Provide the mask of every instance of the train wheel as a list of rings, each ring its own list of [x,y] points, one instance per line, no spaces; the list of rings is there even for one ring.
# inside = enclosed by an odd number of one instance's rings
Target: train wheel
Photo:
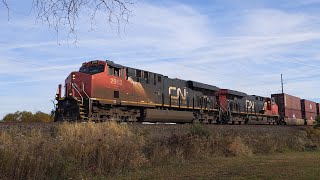
[[[244,122],[244,124],[246,124],[247,125],[249,121],[249,119],[247,117]]]

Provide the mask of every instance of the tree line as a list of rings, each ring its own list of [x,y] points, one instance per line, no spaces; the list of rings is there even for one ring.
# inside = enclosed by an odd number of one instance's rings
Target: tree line
[[[35,113],[34,113],[27,111],[15,111],[17,112],[7,114],[3,117],[2,121],[7,122],[52,122],[53,120],[53,116],[43,112],[39,111]]]

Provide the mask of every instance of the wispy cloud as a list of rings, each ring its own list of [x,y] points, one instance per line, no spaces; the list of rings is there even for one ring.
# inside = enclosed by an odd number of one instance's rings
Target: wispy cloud
[[[9,106],[0,105],[1,112],[8,112],[25,108],[29,110],[42,110],[49,111],[52,107],[50,100],[55,93],[57,84],[63,82],[68,73],[79,68],[82,62],[94,59],[110,59],[121,64],[156,72],[183,79],[190,79],[227,88],[237,89],[252,94],[267,96],[280,90],[279,78],[281,73],[285,75],[286,82],[285,91],[299,96],[312,99],[319,98],[317,92],[320,87],[316,82],[320,80],[317,70],[320,65],[319,43],[320,33],[319,14],[311,13],[307,11],[296,11],[273,7],[263,8],[254,6],[249,8],[232,8],[232,13],[218,10],[211,13],[196,8],[191,5],[171,2],[157,4],[146,2],[136,4],[130,22],[119,35],[116,30],[109,30],[102,15],[97,16],[95,29],[91,30],[88,24],[89,19],[83,18],[78,27],[78,41],[76,45],[65,39],[66,35],[62,33],[58,44],[54,32],[48,32],[47,27],[42,27],[34,24],[32,20],[23,18],[16,22],[7,23],[2,20],[0,28],[5,29],[0,32],[0,36],[5,36],[4,43],[0,44],[0,64],[2,68],[0,72],[0,89],[7,100],[12,99]],[[34,98],[25,98],[16,94],[21,87]],[[20,106],[14,104],[19,100],[30,106]],[[17,90],[10,91],[13,87]]]

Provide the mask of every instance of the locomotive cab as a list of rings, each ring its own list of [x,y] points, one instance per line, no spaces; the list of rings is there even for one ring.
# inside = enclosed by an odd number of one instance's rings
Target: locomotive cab
[[[115,64],[111,61],[100,61],[96,60],[84,63],[83,63],[79,70],[80,71],[73,72],[66,78],[65,83],[65,96],[67,97],[69,96],[77,98],[81,98],[81,96],[99,98],[106,98],[110,99],[115,97],[110,97],[105,94],[102,89],[106,90],[107,89],[114,89],[115,91],[119,90],[119,86],[116,85],[122,85],[123,81],[126,77],[126,69],[122,66]],[[61,94],[57,94],[57,96],[61,97]]]
[[[276,103],[274,98],[266,98],[265,101],[263,111],[264,109],[264,114],[269,115],[278,115],[278,107]]]
[[[95,77],[103,75],[106,70],[106,62],[96,60],[85,63],[84,62],[78,71],[71,72],[65,81],[65,94],[63,98],[62,93],[62,87],[61,83],[58,87],[58,90],[56,96],[57,103],[56,108],[55,121],[61,121],[67,119],[71,121],[75,121],[87,117],[89,113],[88,108],[89,110],[90,104],[90,98],[92,95],[92,90],[91,86],[94,81]]]
[[[94,60],[96,61],[92,61],[85,63],[83,63],[79,70],[80,71],[73,72],[69,75],[65,81],[65,90],[67,98],[69,96],[74,97],[77,99],[89,98],[92,94],[92,87],[91,89],[92,83],[93,83],[96,76],[101,76],[106,70],[106,63],[102,61]]]
[[[105,104],[108,104],[108,106],[104,108],[109,108],[113,105],[117,105],[121,103],[121,97],[125,98],[129,93],[124,94],[125,89],[128,89],[128,83],[126,80],[127,73],[125,67],[114,63],[111,61],[104,61],[97,60],[83,63],[79,70],[69,74],[65,81],[65,95],[63,98],[61,93],[62,85],[59,85],[58,90],[56,95],[56,99],[58,102],[56,105],[56,117],[57,121],[64,119],[71,119],[72,121],[79,120],[83,121],[84,118],[89,119],[93,114],[92,108],[92,104],[98,101]],[[68,113],[62,112],[66,110],[68,111]]]

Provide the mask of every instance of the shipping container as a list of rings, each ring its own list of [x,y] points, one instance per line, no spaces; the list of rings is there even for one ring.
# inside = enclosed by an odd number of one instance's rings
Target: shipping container
[[[284,118],[285,122],[289,125],[305,125],[305,121],[302,117],[302,113],[301,110],[295,110],[289,109],[285,109],[285,114]]]
[[[311,113],[315,113],[315,114],[317,113],[316,102],[311,101],[303,99],[301,101],[301,110],[307,112]]]
[[[289,109],[285,109],[285,113],[284,117],[290,119],[303,119],[302,116],[301,110],[295,110]]]
[[[285,114],[284,118],[285,122],[289,125],[305,125],[305,121],[302,117],[302,115],[301,110],[297,110],[285,109]]]
[[[316,121],[317,114],[315,113],[306,112],[306,117],[305,115],[306,119],[305,117],[306,123],[308,125],[314,125]]]
[[[309,120],[316,120],[317,114],[315,113],[306,112],[306,119]]]
[[[302,99],[301,102],[301,107],[302,117],[306,122],[307,125],[313,125],[315,122],[316,117],[317,113],[316,103],[308,100]]]
[[[297,97],[283,93],[279,93],[281,94],[272,94],[272,96],[275,100],[278,105],[285,109],[300,110],[301,110],[301,102],[299,97]]]
[[[276,104],[278,105],[279,115],[284,118],[285,122],[289,125],[303,125],[305,124],[305,120],[302,118],[301,103],[300,99],[301,98],[290,95],[281,93],[282,94],[272,94],[271,97],[275,99]]]

